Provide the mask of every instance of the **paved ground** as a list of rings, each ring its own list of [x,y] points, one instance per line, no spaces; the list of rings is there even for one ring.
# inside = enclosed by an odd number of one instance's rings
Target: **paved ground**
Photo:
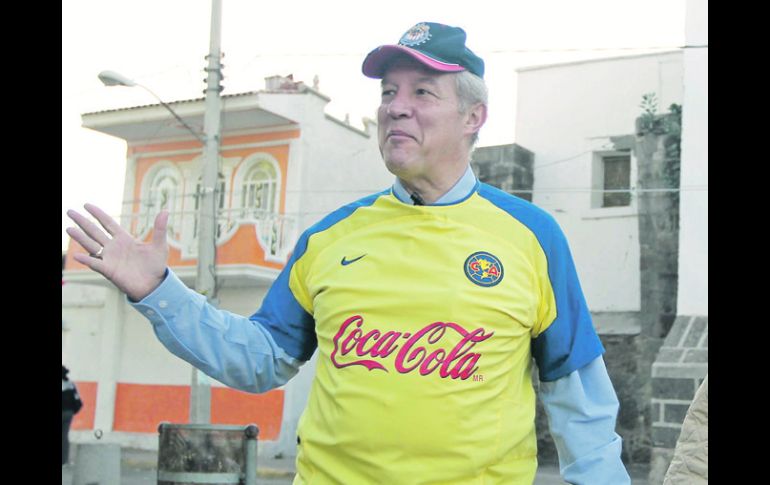
[[[155,484],[157,476],[156,464],[157,453],[134,450],[123,450],[121,464],[121,476],[120,483],[115,485],[142,485]],[[264,457],[259,457],[258,463],[259,485],[291,485],[294,467],[293,459],[276,459]],[[538,470],[534,485],[565,485],[559,475],[558,467],[549,465],[541,465]],[[648,485],[647,477],[648,469],[644,467],[634,467],[629,471],[632,478],[632,485]],[[73,456],[70,464],[62,466],[62,485],[73,485],[74,468],[77,457]],[[99,484],[103,485],[112,485],[114,484]]]

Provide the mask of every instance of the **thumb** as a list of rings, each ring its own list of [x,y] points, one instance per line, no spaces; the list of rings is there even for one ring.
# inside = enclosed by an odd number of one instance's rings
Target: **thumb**
[[[166,243],[166,234],[169,215],[168,210],[162,210],[157,216],[154,223],[153,235],[152,244],[157,248],[165,249]]]

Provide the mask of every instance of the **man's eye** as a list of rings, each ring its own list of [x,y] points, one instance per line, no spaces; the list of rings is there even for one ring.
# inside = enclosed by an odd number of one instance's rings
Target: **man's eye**
[[[396,92],[393,90],[383,90],[382,92],[382,96],[391,96]]]
[[[415,92],[419,95],[425,95],[432,94],[427,90],[422,88],[418,88]]]

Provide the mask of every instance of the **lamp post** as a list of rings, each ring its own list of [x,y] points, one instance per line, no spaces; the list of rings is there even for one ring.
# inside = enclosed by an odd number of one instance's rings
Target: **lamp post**
[[[116,72],[107,70],[99,73],[98,78],[107,86],[121,86],[132,87],[137,86],[142,88],[148,92],[159,101],[161,105],[165,108],[199,141],[205,146],[207,141],[183,120],[177,113],[154,92],[149,88]]]
[[[201,190],[199,194],[198,230],[198,252],[195,290],[206,296],[208,302],[215,305],[216,287],[215,271],[216,261],[216,215],[217,209],[215,193],[218,171],[220,138],[221,100],[220,96],[222,75],[220,39],[221,11],[221,0],[212,0],[210,50],[207,56],[207,84],[205,92],[205,102],[204,133],[203,137],[189,126],[175,111],[149,88],[113,71],[102,71],[98,77],[107,86],[121,85],[129,87],[138,86],[146,90],[154,97],[191,133],[204,145],[204,160],[201,179]],[[210,423],[210,384],[208,378],[199,370],[193,367],[192,374],[190,405],[190,423],[206,424]]]

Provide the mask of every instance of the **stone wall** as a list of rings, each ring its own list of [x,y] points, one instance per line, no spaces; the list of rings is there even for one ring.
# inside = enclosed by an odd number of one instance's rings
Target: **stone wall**
[[[603,357],[620,404],[617,420],[616,431],[623,439],[622,461],[628,465],[650,463],[652,441],[649,428],[646,424],[650,422],[649,409],[648,405],[650,397],[646,391],[650,374],[644,374],[639,356],[644,353],[645,339],[637,334],[599,334],[606,351]],[[536,420],[538,443],[538,459],[540,463],[556,464],[558,460],[556,449],[550,434],[547,420],[542,403],[538,398]],[[534,383],[537,389],[537,376]]]
[[[634,150],[637,160],[638,173],[637,182],[637,196],[640,254],[641,299],[640,306],[643,317],[642,333],[650,337],[662,339],[667,335],[677,315],[676,307],[678,284],[679,226],[680,150],[680,128],[681,112],[676,110],[672,113],[649,118],[641,117],[636,120],[637,135]]]
[[[532,201],[532,192],[534,177],[533,167],[534,159],[534,153],[516,144],[502,145],[476,148],[473,153],[471,164],[479,180],[507,192],[529,201]]]
[[[708,316],[678,316],[658,353],[657,359],[652,366],[652,379],[651,416],[653,443],[649,483],[661,483],[672,457],[685,415],[698,388],[708,372]]]

